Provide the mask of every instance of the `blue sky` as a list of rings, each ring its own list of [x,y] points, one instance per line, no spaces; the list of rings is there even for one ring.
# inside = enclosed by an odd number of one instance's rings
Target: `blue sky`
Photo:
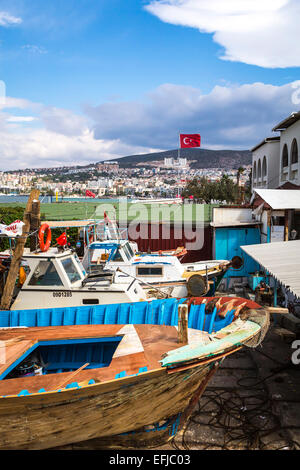
[[[57,166],[63,162],[67,164],[81,164],[137,153],[176,148],[179,132],[201,132],[204,148],[249,148],[266,135],[277,122],[299,107],[298,101],[293,100],[293,84],[300,80],[299,68],[300,64],[298,28],[300,8],[295,0],[156,0],[31,0],[0,0],[0,78],[6,85],[6,103],[0,107],[0,169],[33,166]]]

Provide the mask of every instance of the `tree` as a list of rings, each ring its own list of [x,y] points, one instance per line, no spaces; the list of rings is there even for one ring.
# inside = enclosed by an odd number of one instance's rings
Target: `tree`
[[[224,174],[220,181],[212,182],[203,177],[199,179],[195,178],[188,183],[186,187],[182,192],[182,196],[187,197],[192,196],[196,199],[209,203],[213,200],[224,201],[228,203],[232,203],[236,201],[237,197],[237,187],[232,180],[228,175]]]

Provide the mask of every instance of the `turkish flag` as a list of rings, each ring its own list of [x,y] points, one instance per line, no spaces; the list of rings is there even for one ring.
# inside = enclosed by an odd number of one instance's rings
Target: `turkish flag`
[[[200,134],[180,134],[180,146],[181,148],[185,148],[200,147],[201,143],[201,138]]]
[[[66,232],[63,232],[56,240],[59,245],[61,246],[65,246],[67,243],[67,237]]]
[[[94,193],[88,190],[86,190],[86,196],[89,197],[95,198],[96,196]]]

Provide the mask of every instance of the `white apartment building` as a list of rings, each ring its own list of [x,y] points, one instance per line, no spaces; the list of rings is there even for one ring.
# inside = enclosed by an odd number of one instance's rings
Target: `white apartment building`
[[[279,179],[280,149],[280,137],[270,137],[265,139],[252,149],[252,188],[266,188],[273,189],[278,188],[280,183]]]
[[[298,150],[300,145],[300,112],[292,114],[276,126],[273,130],[274,131],[280,132],[280,185],[284,184],[286,181],[298,186],[300,185],[299,156]]]
[[[300,142],[300,112],[295,112],[281,122],[272,129],[273,132],[280,132],[280,136],[271,137],[267,138],[252,149],[252,188],[259,188],[274,189],[287,183],[291,183],[296,186],[300,186],[299,150]]]

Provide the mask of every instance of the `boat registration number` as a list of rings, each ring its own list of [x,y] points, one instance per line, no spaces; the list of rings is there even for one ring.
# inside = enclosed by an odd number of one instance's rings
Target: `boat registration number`
[[[72,297],[72,292],[66,291],[62,291],[58,292],[53,292],[53,297]]]

